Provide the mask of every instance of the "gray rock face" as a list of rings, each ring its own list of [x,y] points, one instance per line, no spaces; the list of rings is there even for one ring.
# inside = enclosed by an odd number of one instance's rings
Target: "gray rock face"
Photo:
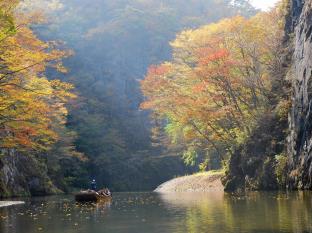
[[[291,86],[291,110],[289,114],[289,120],[285,119],[281,121],[274,117],[274,114],[266,119],[265,116],[259,124],[259,128],[255,130],[254,135],[231,158],[229,165],[229,170],[223,181],[226,190],[231,191],[251,189],[253,190],[274,189],[284,188],[285,184],[278,184],[273,181],[277,179],[275,171],[276,165],[275,156],[285,152],[285,147],[278,148],[271,145],[274,141],[287,146],[288,162],[287,170],[285,170],[286,182],[287,189],[312,189],[312,0],[288,0],[290,4],[289,12],[286,18],[286,34],[284,48],[286,49],[281,54],[283,61],[283,70],[277,79],[283,82],[287,79],[286,95],[288,96],[288,87],[290,82]],[[271,90],[277,92],[284,86],[282,83]],[[285,129],[289,128],[288,133]]]
[[[263,116],[258,126],[254,131],[250,138],[241,147],[236,150],[234,155],[232,155],[228,165],[229,167],[225,177],[223,177],[222,181],[227,192],[254,190],[276,190],[280,188],[275,176],[275,155],[283,153],[285,142],[287,135],[285,130],[288,126],[288,121],[286,116],[284,120],[279,118],[272,112]]]
[[[290,133],[288,140],[289,168],[290,168],[288,186],[292,189],[312,189],[312,0],[292,0],[290,14],[287,21],[286,31],[291,35],[289,40],[293,43],[294,55],[293,53],[292,63],[289,75],[288,75],[292,82],[292,108],[289,119]]]
[[[58,191],[52,183],[47,174],[47,170],[46,166],[31,155],[25,155],[18,153],[13,149],[11,150],[5,150],[1,151],[0,164],[0,197],[20,196],[37,195],[43,195],[56,193]]]

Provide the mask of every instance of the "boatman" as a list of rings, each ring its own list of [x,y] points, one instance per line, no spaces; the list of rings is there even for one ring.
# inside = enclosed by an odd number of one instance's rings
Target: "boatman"
[[[93,179],[91,183],[91,190],[92,190],[96,191],[97,187],[97,185],[95,179]]]

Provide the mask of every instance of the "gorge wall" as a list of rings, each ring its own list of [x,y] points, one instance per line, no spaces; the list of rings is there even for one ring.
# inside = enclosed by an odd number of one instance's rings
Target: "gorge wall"
[[[284,2],[287,10],[285,22],[285,37],[280,54],[281,62],[280,68],[272,73],[273,80],[271,110],[267,115],[263,116],[257,127],[245,144],[238,148],[230,160],[228,170],[223,182],[227,191],[248,190],[263,190],[292,189],[312,189],[312,86],[312,0],[291,0]],[[288,116],[279,114],[281,103],[287,102],[290,107]]]
[[[4,150],[0,152],[0,198],[15,196],[27,196],[31,195],[34,196],[41,195],[54,194],[62,192],[54,186],[52,180],[49,178],[47,166],[36,158],[34,156],[21,154],[12,149],[13,150]]]
[[[291,0],[290,13],[287,21],[286,30],[289,35],[289,39],[293,46],[293,53],[291,65],[289,73],[289,77],[292,82],[292,108],[290,114],[290,134],[288,140],[289,172],[288,187],[292,189],[312,189],[312,108],[312,103],[312,0]]]

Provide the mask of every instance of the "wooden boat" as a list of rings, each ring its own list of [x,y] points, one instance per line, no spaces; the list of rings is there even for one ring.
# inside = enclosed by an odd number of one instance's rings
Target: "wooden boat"
[[[104,190],[97,191],[91,190],[80,191],[79,193],[75,194],[75,200],[78,202],[93,202],[106,201],[110,201],[112,198],[112,196],[109,191],[104,189]]]

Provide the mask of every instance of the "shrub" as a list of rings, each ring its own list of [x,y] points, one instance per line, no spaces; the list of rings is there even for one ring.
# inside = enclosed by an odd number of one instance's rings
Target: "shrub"
[[[281,186],[285,185],[286,181],[287,161],[287,157],[283,152],[282,154],[276,155],[275,158],[276,161],[275,170],[276,177],[279,185]]]

